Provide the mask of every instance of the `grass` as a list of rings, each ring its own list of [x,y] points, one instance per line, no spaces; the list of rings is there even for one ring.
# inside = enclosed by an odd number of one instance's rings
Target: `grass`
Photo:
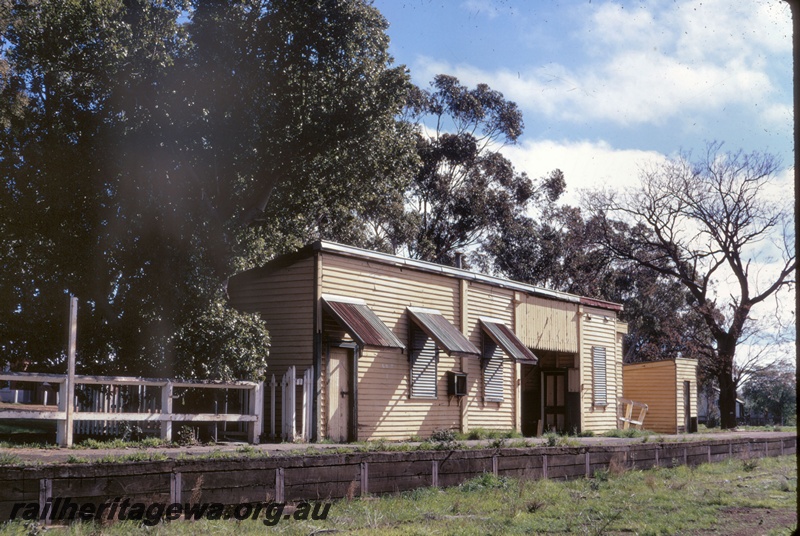
[[[594,479],[523,481],[486,474],[449,489],[423,488],[383,498],[345,499],[334,502],[327,520],[284,520],[267,531],[290,535],[330,533],[408,535],[439,534],[447,535],[520,534],[615,534],[628,533],[646,535],[689,533],[707,530],[709,534],[745,533],[760,534],[788,534],[792,529],[797,490],[795,456],[760,459],[754,467],[745,460],[731,460],[717,464],[637,471],[616,467],[597,472]],[[237,534],[264,534],[264,524],[254,521],[175,521],[154,527],[139,527],[131,523],[120,523],[102,528],[102,534],[140,534],[179,535],[201,533]],[[33,534],[36,528],[16,522],[0,527],[0,535]],[[74,524],[68,530],[52,531],[80,535],[99,534],[99,527],[90,524]]]
[[[740,425],[735,429],[741,431],[779,432],[797,432],[797,426],[788,426],[772,425],[758,426]],[[698,425],[698,432],[706,434],[717,433],[722,433],[731,431],[715,427],[709,428],[702,424]]]
[[[137,448],[141,449],[152,448],[179,447],[175,443],[166,441],[159,438],[151,437],[136,441],[125,440],[118,438],[101,440],[91,439],[87,439],[71,447],[74,449],[116,449]]]
[[[486,429],[478,427],[470,430],[467,434],[458,433],[454,435],[456,440],[481,440],[518,439],[523,438],[522,434],[513,430],[500,430]]]
[[[653,432],[645,430],[641,430],[632,428],[629,428],[624,430],[616,429],[608,431],[602,434],[603,437],[626,438],[639,438],[648,437],[654,434]]]

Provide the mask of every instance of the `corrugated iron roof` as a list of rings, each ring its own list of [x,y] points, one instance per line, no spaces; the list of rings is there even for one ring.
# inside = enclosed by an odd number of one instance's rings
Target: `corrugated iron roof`
[[[323,306],[352,337],[362,346],[384,347],[405,349],[405,346],[368,306],[365,301],[353,298],[328,295],[322,295]]]
[[[407,307],[411,319],[429,336],[434,339],[439,346],[445,350],[448,354],[454,355],[480,356],[480,351],[474,345],[437,310],[412,307]]]
[[[307,245],[296,252],[279,256],[263,266],[239,273],[229,278],[228,284],[231,291],[251,280],[267,276],[274,271],[293,264],[318,252],[331,253],[362,259],[371,260],[392,266],[405,267],[430,273],[434,273],[471,281],[476,281],[503,288],[524,292],[530,295],[578,304],[583,304],[615,311],[622,311],[622,305],[601,300],[585,298],[560,291],[546,289],[528,284],[460,269],[363,249],[327,241],[318,241]]]
[[[538,358],[515,334],[511,329],[501,322],[493,319],[483,318],[479,318],[480,322],[484,331],[514,360],[521,363],[534,365],[538,365]]]

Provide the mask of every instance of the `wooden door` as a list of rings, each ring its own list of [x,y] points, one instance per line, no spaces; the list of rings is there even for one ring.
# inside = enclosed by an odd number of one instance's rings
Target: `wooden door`
[[[328,438],[337,442],[348,442],[351,438],[351,422],[353,402],[352,377],[352,351],[346,348],[332,347],[329,352],[328,375]]]
[[[566,398],[567,376],[566,371],[542,371],[543,399],[543,411],[544,431],[550,431],[563,432],[567,431],[567,417]]]

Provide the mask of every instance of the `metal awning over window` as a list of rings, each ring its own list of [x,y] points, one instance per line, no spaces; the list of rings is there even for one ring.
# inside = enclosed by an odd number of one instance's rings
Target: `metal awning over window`
[[[412,307],[407,308],[412,321],[430,337],[436,341],[437,345],[451,355],[461,355],[479,357],[481,351],[474,345],[437,310]]]
[[[345,331],[361,346],[383,347],[405,349],[405,346],[367,305],[365,301],[357,298],[328,295],[322,294],[322,303],[325,310],[332,315]]]
[[[516,336],[512,330],[500,321],[487,318],[479,318],[480,322],[484,331],[496,344],[500,346],[507,355],[517,362],[525,364],[538,365],[538,359],[532,351]]]

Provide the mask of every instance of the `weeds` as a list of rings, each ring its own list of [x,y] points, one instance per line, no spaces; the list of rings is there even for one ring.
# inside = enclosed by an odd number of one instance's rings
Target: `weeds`
[[[463,492],[471,492],[490,489],[509,489],[512,483],[511,479],[502,476],[498,477],[491,473],[485,473],[460,484],[459,489]]]
[[[7,441],[0,441],[0,448],[5,449],[43,449],[48,450],[61,448],[57,444],[49,443],[43,442],[45,443],[32,442],[34,443],[15,443]]]
[[[456,439],[463,440],[483,440],[487,439],[491,440],[504,439],[518,439],[523,437],[521,433],[513,430],[500,430],[486,429],[479,427],[471,430],[466,434],[456,434]]]
[[[580,441],[577,438],[561,435],[554,432],[548,432],[542,435],[546,440],[546,446],[551,447],[561,446],[568,447],[577,447],[581,445]]]
[[[603,434],[604,437],[621,438],[630,438],[649,437],[653,433],[646,430],[641,430],[633,428],[629,428],[624,430],[616,429],[608,431]]]
[[[433,432],[430,438],[431,442],[439,442],[444,443],[449,442],[453,442],[457,439],[454,431],[449,429],[438,429]]]
[[[756,458],[747,458],[742,460],[742,467],[745,472],[751,472],[758,468],[759,464],[759,460]]]
[[[167,456],[161,453],[136,452],[136,453],[121,455],[109,455],[92,461],[92,463],[117,463],[140,462],[154,462],[165,461],[169,459]]]
[[[155,448],[172,447],[177,446],[170,442],[153,437],[136,440],[127,440],[119,438],[100,440],[88,438],[70,448],[77,449],[89,449],[93,450],[106,449],[116,449],[137,448],[141,449],[148,448]]]
[[[12,453],[4,452],[0,452],[0,465],[18,465],[22,464],[22,459],[17,455]]]

